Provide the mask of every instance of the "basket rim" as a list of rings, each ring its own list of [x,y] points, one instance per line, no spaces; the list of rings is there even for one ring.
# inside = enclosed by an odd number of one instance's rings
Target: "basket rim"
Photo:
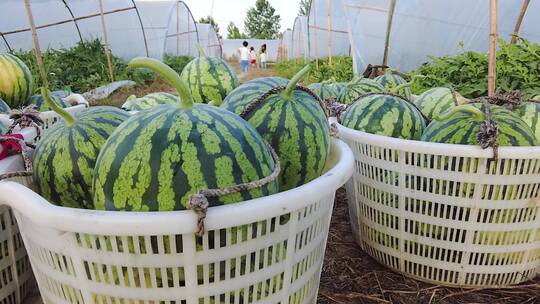
[[[343,139],[385,148],[407,152],[425,154],[459,157],[493,158],[493,149],[483,149],[479,146],[425,142],[424,141],[403,139],[368,133],[349,128],[342,125],[334,119],[330,121],[338,127],[338,136]],[[507,146],[503,147],[498,147],[498,159],[535,159],[540,158],[540,146],[516,147]]]
[[[133,235],[137,233],[144,235],[191,234],[197,232],[197,216],[192,210],[160,212],[140,212],[102,211],[70,208],[53,205],[38,194],[18,183],[4,180],[0,185],[0,205],[8,205],[26,219],[37,225],[64,231],[104,235]],[[352,175],[354,170],[354,156],[347,144],[338,139],[333,139],[332,149],[336,159],[335,164],[321,176],[299,187],[293,189],[268,196],[232,204],[209,208],[205,222],[206,230],[213,230],[242,225],[267,219],[290,213],[303,208],[314,202],[334,193],[340,187],[346,183]]]

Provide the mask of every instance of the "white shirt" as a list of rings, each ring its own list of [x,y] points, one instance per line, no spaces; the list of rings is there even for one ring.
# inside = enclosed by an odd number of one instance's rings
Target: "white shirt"
[[[240,55],[240,60],[243,61],[248,61],[249,59],[250,50],[246,47],[240,47],[238,50],[238,51]]]
[[[267,60],[267,54],[265,53],[261,53],[260,56],[260,61],[262,62],[266,62]]]

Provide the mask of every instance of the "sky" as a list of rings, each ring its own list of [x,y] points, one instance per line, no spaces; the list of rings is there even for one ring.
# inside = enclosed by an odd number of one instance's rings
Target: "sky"
[[[220,32],[223,37],[226,37],[226,26],[232,21],[243,31],[245,17],[247,9],[255,5],[256,0],[184,0],[191,10],[197,22],[202,17],[212,14],[220,28]],[[268,0],[272,6],[276,9],[276,13],[281,16],[281,32],[288,28],[292,28],[299,9],[299,0]]]

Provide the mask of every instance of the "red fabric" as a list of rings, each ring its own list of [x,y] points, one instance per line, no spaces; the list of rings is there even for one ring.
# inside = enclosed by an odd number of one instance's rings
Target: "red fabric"
[[[1,160],[11,155],[22,153],[22,148],[18,140],[24,140],[24,137],[20,134],[10,134],[8,135],[4,135],[0,136],[0,146],[2,149],[0,152],[0,160]]]

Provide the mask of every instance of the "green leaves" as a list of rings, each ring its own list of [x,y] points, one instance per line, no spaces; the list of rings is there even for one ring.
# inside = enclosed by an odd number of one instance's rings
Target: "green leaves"
[[[427,77],[421,79],[417,79],[413,82],[412,89],[415,94],[419,94],[433,87],[446,86],[451,86],[466,97],[473,98],[487,95],[487,74],[488,58],[487,54],[472,52],[466,52],[455,56],[446,56],[435,58],[430,58],[430,62],[423,65],[416,70],[410,73],[411,76],[420,74]],[[540,51],[540,45],[532,43],[520,37],[517,44],[509,44],[503,40],[499,41],[499,50],[497,56],[497,87],[504,91],[521,90],[527,99],[540,94]]]
[[[275,10],[267,0],[257,0],[254,7],[248,9],[244,23],[245,31],[248,37],[259,39],[276,39],[279,34],[281,16],[275,14]]]
[[[303,83],[307,84],[319,82],[332,79],[338,82],[349,82],[354,77],[353,68],[352,57],[346,56],[336,56],[332,58],[332,64],[330,67],[328,57],[319,59],[318,64],[314,61],[309,61],[302,59],[295,59],[279,62],[275,67],[278,73],[278,76],[290,79],[291,78],[308,63],[311,65],[311,70],[303,80]]]

